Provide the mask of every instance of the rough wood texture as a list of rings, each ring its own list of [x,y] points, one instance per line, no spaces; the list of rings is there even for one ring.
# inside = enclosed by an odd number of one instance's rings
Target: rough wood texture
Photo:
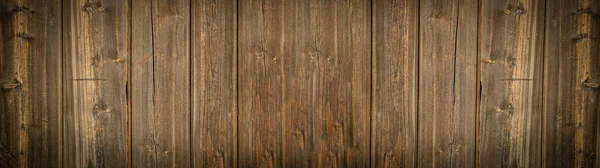
[[[63,163],[64,167],[127,167],[128,153],[128,120],[126,87],[127,89],[127,62],[130,53],[129,46],[130,32],[129,3],[125,1],[93,1],[69,0],[63,2],[64,12],[64,49],[65,55],[64,64],[64,76],[63,81],[64,85],[64,152]]]
[[[372,55],[373,69],[372,78],[373,82],[372,117],[372,154],[371,163],[372,167],[416,167],[417,133],[417,120],[418,62],[418,18],[419,2],[415,0],[373,0],[373,51]]]
[[[61,63],[62,57],[61,42],[61,6],[60,1],[54,0],[50,1],[42,0],[1,0],[0,5],[1,21],[0,26],[1,38],[0,52],[0,167],[59,167],[61,150],[60,142],[61,106]]]
[[[480,144],[479,162],[481,167],[539,167],[541,159],[541,119],[542,115],[541,102],[543,48],[544,0],[525,0],[513,1],[483,0],[481,6],[480,54],[481,74]]]
[[[370,2],[366,0],[338,1],[268,1],[240,1],[239,12],[239,53],[240,67],[239,72],[240,98],[239,135],[240,166],[245,167],[261,166],[288,167],[307,167],[311,166],[334,167],[367,167],[369,163],[369,103],[370,77]]]
[[[600,31],[600,0],[556,0],[547,2],[546,19],[546,44],[544,67],[544,116],[543,167],[598,167],[599,144],[600,90],[600,47],[599,43]]]
[[[192,1],[192,71],[192,133],[193,167],[236,167],[237,143],[236,131],[237,126],[236,95],[236,79],[237,75],[236,64],[237,59],[236,54],[236,26],[237,9],[235,0],[209,1],[205,0]]]
[[[190,73],[190,2],[186,0],[134,0],[133,5],[134,12],[132,23],[135,31],[133,35],[132,76],[132,156],[135,167],[190,167],[190,143],[190,116],[191,112]]]
[[[420,5],[419,76],[418,135],[418,167],[425,167],[473,167],[475,158],[475,132],[477,89],[477,63],[476,46],[477,0],[422,0]]]

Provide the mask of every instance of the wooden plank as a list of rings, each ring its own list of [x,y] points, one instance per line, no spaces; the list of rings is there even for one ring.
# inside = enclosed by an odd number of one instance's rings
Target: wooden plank
[[[444,167],[473,167],[475,158],[475,132],[477,89],[477,57],[476,53],[477,21],[477,0],[455,0],[451,1],[441,0],[422,0],[420,6],[419,74],[418,137],[418,167],[425,167],[439,166]]]
[[[598,17],[600,6],[600,0],[580,0],[576,1],[564,0],[556,1],[548,1],[546,12],[546,38],[545,42],[546,48],[544,66],[544,110],[543,167],[598,167],[599,136],[600,98],[599,86],[600,80],[600,50],[598,38],[600,34],[600,21]]]
[[[418,19],[419,0],[375,0],[373,6],[373,68],[372,78],[373,82],[372,117],[372,154],[371,162],[372,167],[415,167],[417,150],[417,120],[418,62],[418,34],[419,30]]]
[[[370,77],[370,2],[366,0],[338,1],[308,1],[286,2],[281,1],[240,1],[239,8],[240,41],[239,48],[239,94],[240,111],[239,120],[239,162],[241,167],[267,166],[284,167],[367,167],[369,163]]]
[[[190,2],[186,0],[155,0],[149,1],[137,0],[132,2],[134,13],[132,17],[132,23],[135,31],[133,35],[132,76],[132,149],[132,165],[142,167],[186,167],[190,166],[191,151],[190,146],[190,108],[191,104],[190,99]]]
[[[517,1],[501,0],[484,0],[481,4],[480,44],[481,88],[479,162],[481,167],[540,167],[541,157],[541,106],[543,47],[543,36],[544,10],[545,4],[543,0],[521,0]]]
[[[192,54],[192,128],[192,145],[193,167],[236,167],[237,143],[236,130],[237,126],[236,95],[237,76],[236,63],[236,32],[237,7],[235,0],[215,1],[200,0],[192,2]]]
[[[0,122],[0,167],[60,167],[61,150],[60,146],[61,102],[61,85],[62,81],[61,68],[62,53],[61,46],[61,6],[60,1],[54,0],[50,1],[32,0],[4,0],[0,2],[2,17],[0,29],[2,42],[0,52],[0,82],[1,86],[0,93]]]
[[[129,55],[130,13],[129,1],[92,1],[70,0],[63,3],[64,11],[64,44],[65,59],[64,66],[64,127],[64,167],[127,167],[129,145],[128,140],[127,82],[127,68]]]

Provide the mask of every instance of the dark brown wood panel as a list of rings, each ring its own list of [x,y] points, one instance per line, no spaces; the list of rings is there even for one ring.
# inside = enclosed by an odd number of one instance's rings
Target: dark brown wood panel
[[[240,109],[239,122],[239,162],[241,167],[265,166],[284,167],[365,167],[369,166],[370,112],[370,18],[370,2],[366,0],[336,1],[263,1],[239,1],[239,94]]]
[[[192,30],[192,100],[192,143],[193,167],[235,167],[237,154],[237,133],[236,89],[237,84],[236,49],[237,8],[235,0],[212,1],[208,0],[196,0],[191,2]]]
[[[600,95],[599,89],[600,77],[600,47],[599,43],[600,31],[600,0],[556,0],[547,2],[546,30],[544,72],[544,110],[543,167],[598,167],[599,139]]]
[[[1,33],[0,66],[0,129],[0,167],[59,167],[61,154],[61,128],[61,90],[62,86],[61,63],[62,59],[61,40],[61,2],[56,0],[47,1],[37,0],[2,0],[0,4],[1,19],[0,28]]]
[[[483,167],[499,166],[504,167],[540,167],[541,157],[541,123],[542,111],[541,106],[542,76],[544,17],[545,4],[543,0],[484,0],[481,4],[480,42],[481,90],[479,160],[479,165]]]
[[[371,148],[372,152],[371,167],[416,167],[417,133],[417,118],[418,64],[419,0],[373,0],[373,48],[372,57],[373,67],[372,78],[373,82],[372,117],[372,143]]]
[[[132,75],[132,150],[133,166],[140,167],[187,167],[191,165],[190,130],[191,101],[190,36],[190,0],[153,0],[149,1],[135,0],[133,4],[134,13],[132,23],[135,30],[133,36]]]
[[[63,147],[64,151],[63,167],[126,167],[128,162],[128,128],[127,83],[128,60],[130,53],[130,9],[128,1],[110,1],[106,0],[98,1],[67,0],[63,2],[64,12],[64,48],[65,58],[63,63],[64,69],[64,138]]]
[[[474,0],[421,0],[420,5],[419,76],[418,92],[419,96],[418,115],[418,167],[473,167],[475,163],[475,129],[477,109],[477,38],[477,8],[478,2]]]

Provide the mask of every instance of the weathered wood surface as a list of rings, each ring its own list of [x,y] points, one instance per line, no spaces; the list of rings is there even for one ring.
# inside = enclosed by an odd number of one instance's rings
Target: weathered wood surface
[[[546,30],[544,72],[544,108],[543,161],[542,167],[600,167],[598,156],[600,151],[599,124],[598,120],[600,116],[600,47],[599,43],[600,31],[600,0],[580,0],[576,1],[564,0],[547,1],[546,18]]]
[[[0,167],[59,167],[61,159],[61,126],[61,90],[62,86],[61,63],[62,59],[61,40],[61,9],[60,1],[54,0],[49,1],[41,0],[1,0],[0,5],[0,38],[2,42],[0,49]]]
[[[128,125],[129,117],[128,113],[127,94],[128,59],[130,54],[130,10],[129,3],[125,1],[96,1],[68,0],[63,2],[64,37],[63,48],[64,52],[63,73],[64,95],[63,112],[64,118],[63,133],[63,167],[125,167],[128,163],[128,151],[129,147],[128,140]]]
[[[418,101],[418,163],[418,167],[473,167],[475,159],[475,130],[477,99],[477,52],[476,48],[477,40],[477,17],[477,0],[421,0],[420,5],[419,62]]]
[[[0,167],[600,167],[600,101],[599,0],[136,0],[126,1],[104,0],[0,0]]]
[[[239,162],[241,167],[265,166],[270,167],[365,167],[369,166],[370,78],[370,2],[366,0],[336,1],[272,1],[240,1],[239,8],[239,108]]]
[[[236,109],[237,101],[237,68],[236,64],[237,34],[236,29],[237,13],[236,0],[230,0],[212,1],[208,0],[197,0],[192,2],[192,32],[191,36],[192,42],[192,100],[192,136],[192,163],[194,167],[235,167],[237,154],[237,113]]]
[[[417,116],[418,72],[418,54],[419,2],[414,0],[373,0],[373,46],[372,61],[373,65],[372,72],[373,89],[372,108],[372,154],[371,167],[415,167],[417,160]]]
[[[191,165],[191,139],[190,134],[191,92],[190,24],[190,0],[135,0],[132,5],[135,12],[132,16],[132,23],[134,27],[133,40],[134,55],[132,55],[132,116],[132,150],[133,166],[140,167],[187,167]]]
[[[480,42],[481,90],[479,158],[479,165],[483,167],[540,167],[541,151],[541,120],[542,114],[541,100],[543,48],[544,14],[544,0],[499,1],[495,0],[484,0],[481,4]]]

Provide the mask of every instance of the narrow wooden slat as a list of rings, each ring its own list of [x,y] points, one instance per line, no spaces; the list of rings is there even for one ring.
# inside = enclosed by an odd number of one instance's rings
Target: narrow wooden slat
[[[541,160],[541,119],[542,111],[541,106],[542,76],[544,16],[544,10],[545,4],[543,0],[520,0],[516,1],[508,0],[483,0],[481,4],[480,43],[481,87],[480,125],[479,162],[481,167],[539,167]]]
[[[0,10],[2,14],[0,30],[1,34],[0,65],[0,123],[0,167],[59,167],[61,150],[60,145],[61,84],[62,80],[61,69],[61,6],[60,1],[54,0],[50,1],[32,0],[2,0],[0,4]]]
[[[132,73],[132,166],[137,167],[190,167],[190,113],[190,82],[190,2],[186,0],[133,0],[132,5],[133,9],[132,22],[134,29],[132,37],[133,41]]]
[[[239,118],[239,162],[241,167],[269,166],[280,167],[367,167],[369,163],[370,107],[370,2],[366,0],[336,1],[239,1],[239,65],[239,101],[240,105]]]
[[[64,46],[65,58],[63,63],[64,69],[64,139],[63,146],[64,152],[63,167],[126,167],[128,159],[128,136],[127,89],[127,68],[129,55],[130,13],[129,1],[98,1],[68,0],[63,2],[64,12]]]
[[[600,0],[556,0],[547,2],[546,17],[546,38],[545,42],[546,48],[544,66],[544,108],[543,167],[599,167],[599,140],[600,94],[600,44],[598,40],[600,33]]]
[[[418,135],[418,167],[425,167],[437,166],[446,167],[473,167],[475,158],[475,132],[477,89],[477,57],[476,53],[477,31],[477,8],[478,2],[474,0],[421,0],[420,6],[419,76]]]
[[[372,146],[373,155],[371,159],[372,167],[416,167],[417,135],[417,94],[418,88],[417,84],[418,42],[418,18],[419,0],[373,0],[373,10],[373,68],[373,92]]]
[[[236,98],[236,19],[237,13],[236,0],[211,1],[207,0],[193,0],[191,8],[192,14],[192,81],[192,143],[193,167],[236,167],[237,143],[236,132],[237,125]]]

